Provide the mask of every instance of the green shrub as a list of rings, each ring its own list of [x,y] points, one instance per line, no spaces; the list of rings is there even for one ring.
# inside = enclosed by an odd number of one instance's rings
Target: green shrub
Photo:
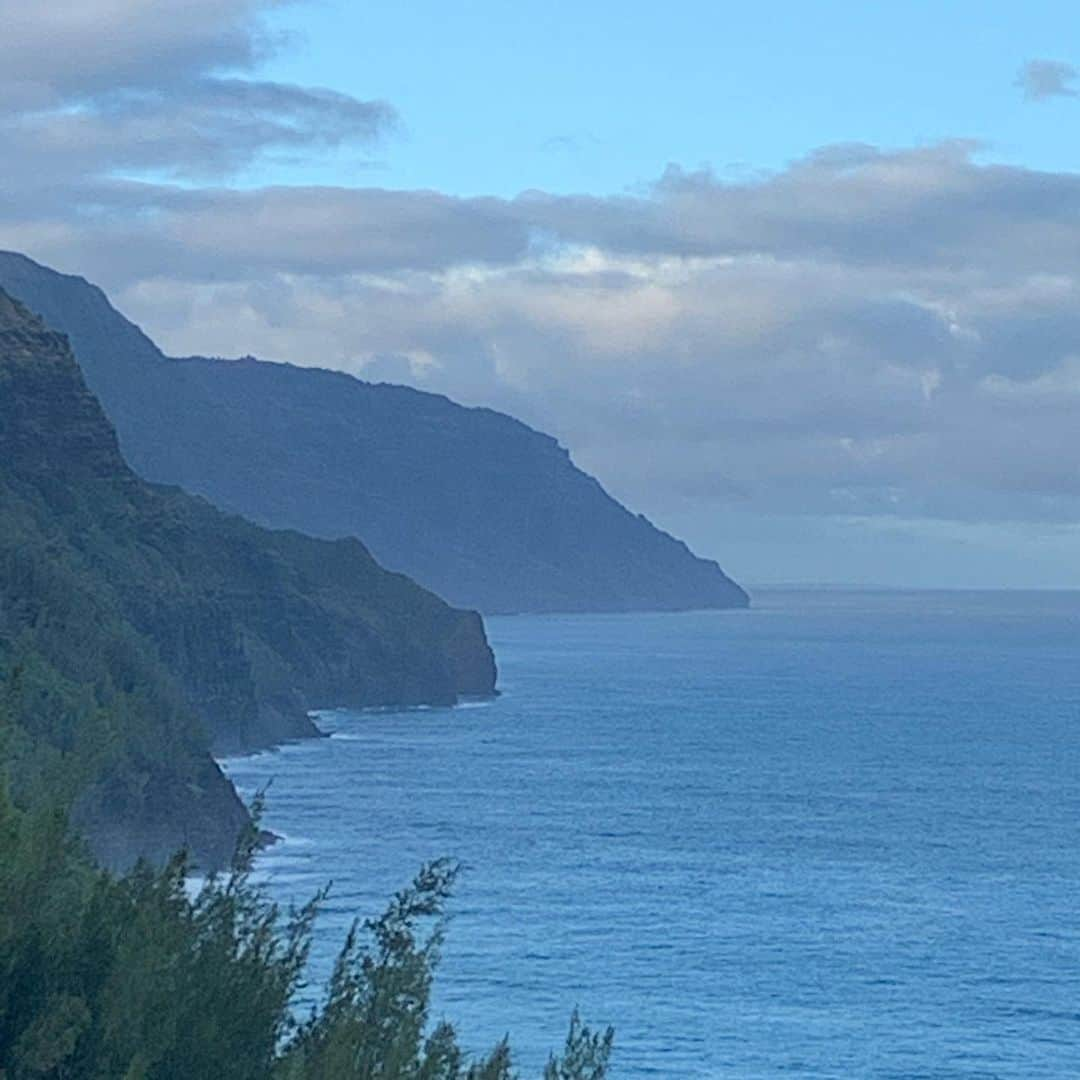
[[[505,1080],[514,1076],[505,1040],[481,1060],[467,1061],[451,1024],[430,1024],[431,989],[445,926],[444,911],[459,870],[442,860],[425,866],[378,919],[355,925],[344,943],[320,1007],[303,1023],[295,1023],[289,1005],[303,977],[314,921],[322,895],[296,911],[280,912],[250,879],[257,833],[249,832],[229,873],[210,877],[194,894],[187,883],[188,864],[181,855],[160,870],[143,863],[123,877],[93,867],[56,810],[18,810],[0,787],[0,1077],[106,1080]],[[613,1033],[596,1034],[581,1024],[575,1012],[563,1054],[548,1063],[543,1080],[602,1080],[606,1077]]]

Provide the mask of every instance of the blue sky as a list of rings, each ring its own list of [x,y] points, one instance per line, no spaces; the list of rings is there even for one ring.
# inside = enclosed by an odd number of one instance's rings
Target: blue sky
[[[296,35],[297,42],[264,69],[269,76],[391,101],[404,124],[377,152],[378,168],[359,167],[359,155],[340,154],[330,161],[258,170],[258,178],[430,188],[461,194],[515,194],[524,189],[605,194],[654,180],[671,161],[693,169],[706,162],[718,171],[775,169],[821,145],[854,141],[897,147],[950,138],[971,138],[986,145],[984,157],[1057,171],[1077,166],[1076,113],[1067,97],[1029,106],[1013,84],[1018,67],[1031,56],[1068,60],[1078,21],[1075,4],[986,2],[822,3],[593,2],[493,2],[374,4],[326,0],[313,6],[287,7],[274,16],[275,25]]]

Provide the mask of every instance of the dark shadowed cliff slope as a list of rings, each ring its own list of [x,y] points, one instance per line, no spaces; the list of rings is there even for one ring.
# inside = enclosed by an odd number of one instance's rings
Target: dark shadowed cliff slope
[[[123,463],[114,433],[71,356],[67,341],[0,291],[0,669],[4,708],[18,723],[16,736],[0,738],[6,751],[55,768],[72,759],[80,768],[78,815],[104,859],[116,865],[137,851],[158,857],[186,839],[208,862],[220,862],[245,814],[209,756],[209,749],[242,750],[314,732],[305,710],[313,706],[450,703],[460,694],[486,694],[494,690],[494,665],[479,616],[452,608],[408,579],[381,569],[358,540],[327,541],[262,529],[177,490],[144,483]]]
[[[249,360],[167,359],[145,335],[113,309],[103,293],[80,278],[57,274],[17,254],[0,253],[0,285],[69,336],[87,379],[117,428],[124,454],[137,472],[152,480],[178,485],[268,526],[294,528],[325,537],[360,536],[381,563],[402,571],[456,604],[491,611],[607,611],[746,606],[747,596],[714,562],[695,557],[685,545],[613,500],[596,480],[577,469],[556,441],[501,413],[462,407],[443,397],[388,384],[368,384],[341,373]]]

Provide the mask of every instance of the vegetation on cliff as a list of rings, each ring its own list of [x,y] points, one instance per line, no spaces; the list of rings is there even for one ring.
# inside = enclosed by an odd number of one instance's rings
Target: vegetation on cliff
[[[296,724],[309,700],[367,703],[453,700],[457,692],[491,692],[495,672],[478,616],[452,609],[405,578],[382,571],[357,541],[333,543],[259,529],[173,489],[151,488],[124,466],[112,431],[82,380],[66,342],[0,291],[0,1078],[164,1080],[210,1076],[223,1080],[507,1080],[513,1074],[505,1042],[480,1061],[468,1061],[448,1023],[429,1025],[430,990],[454,867],[432,863],[378,920],[349,935],[320,1008],[299,1022],[289,1008],[302,979],[319,896],[298,912],[280,913],[249,878],[258,831],[208,752],[211,745],[249,745],[307,729]],[[551,1080],[598,1080],[605,1072],[611,1038],[588,1033],[575,1020],[564,1056],[548,1066]],[[193,854],[204,868],[232,864],[193,893],[188,879]]]
[[[289,532],[273,533],[226,514],[176,489],[153,487],[136,477],[122,460],[115,435],[83,380],[65,339],[0,292],[0,672],[14,712],[15,798],[39,773],[68,795],[73,818],[106,864],[124,866],[140,853],[160,860],[184,843],[206,864],[221,865],[247,815],[208,754],[211,749],[240,750],[314,732],[306,709],[317,706],[452,703],[458,695],[492,693],[496,672],[478,615],[455,610],[405,578],[382,570],[358,541],[322,542]]]
[[[320,1008],[298,1022],[290,1008],[303,976],[319,896],[299,911],[279,913],[249,877],[259,831],[209,754],[211,746],[249,746],[309,730],[304,711],[309,702],[366,704],[453,701],[459,692],[490,693],[495,670],[478,615],[454,610],[404,577],[383,571],[357,541],[319,542],[293,533],[270,533],[178,491],[146,485],[122,461],[114,434],[80,376],[66,341],[0,291],[0,1076],[14,1080],[189,1080],[510,1080],[510,1051],[504,1041],[482,1060],[467,1060],[449,1023],[429,1024],[430,995],[454,866],[432,863],[377,919],[349,934]],[[606,1072],[611,1037],[591,1033],[574,1020],[564,1055],[548,1065],[548,1080],[599,1080]],[[203,868],[231,865],[193,893],[189,875],[193,855]]]
[[[456,871],[449,863],[433,863],[396,897],[382,917],[353,930],[343,948],[321,1006],[304,1022],[296,1022],[288,1006],[302,979],[319,896],[299,910],[282,913],[265,899],[249,876],[255,836],[249,832],[228,874],[211,878],[194,894],[186,883],[186,862],[179,856],[159,871],[142,863],[122,878],[94,868],[66,832],[63,816],[44,805],[30,812],[16,810],[0,781],[0,1077],[45,1080],[189,1080],[194,1077],[249,1080],[511,1080],[510,1050],[504,1041],[481,1061],[468,1062],[449,1023],[429,1024],[431,983],[443,929],[443,911]],[[545,1069],[545,1080],[602,1080],[606,1072],[612,1033],[592,1034],[574,1018],[564,1054]],[[0,705],[0,740],[10,734],[8,707]]]

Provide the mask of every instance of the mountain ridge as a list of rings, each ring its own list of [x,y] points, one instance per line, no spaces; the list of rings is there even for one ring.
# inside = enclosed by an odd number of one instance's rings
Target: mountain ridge
[[[597,480],[575,467],[569,453],[554,438],[494,409],[461,406],[447,397],[396,384],[367,383],[341,371],[246,358],[166,357],[141,330],[114,309],[103,291],[75,275],[62,275],[15,253],[0,253],[0,284],[69,335],[89,382],[116,426],[124,454],[139,474],[205,496],[218,506],[274,528],[288,527],[330,539],[358,535],[383,565],[401,571],[455,604],[491,613],[656,610],[745,607],[749,597],[711,560],[697,558],[684,543],[617,503]]]

